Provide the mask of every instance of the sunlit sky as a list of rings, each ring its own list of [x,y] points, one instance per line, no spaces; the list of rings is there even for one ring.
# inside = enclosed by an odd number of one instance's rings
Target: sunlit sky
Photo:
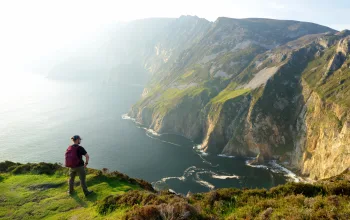
[[[6,63],[9,67],[17,64],[19,60],[30,62],[34,61],[48,54],[57,53],[72,47],[79,42],[83,42],[86,37],[97,31],[104,26],[122,22],[151,17],[178,17],[182,15],[195,15],[212,21],[221,16],[237,18],[258,17],[307,21],[322,24],[338,30],[350,29],[350,0],[310,0],[306,1],[302,0],[232,0],[174,0],[170,1],[164,0],[125,0],[121,1],[103,0],[94,1],[84,0],[60,0],[56,1],[50,0],[25,0],[21,1],[15,0],[0,0],[0,57],[1,63]]]

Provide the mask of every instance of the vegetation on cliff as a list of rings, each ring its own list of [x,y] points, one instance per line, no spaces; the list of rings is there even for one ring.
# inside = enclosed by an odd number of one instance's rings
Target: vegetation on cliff
[[[102,171],[92,169],[88,169],[87,181],[90,188],[97,193],[85,198],[77,185],[77,193],[72,196],[67,195],[67,169],[57,164],[40,163],[36,164],[21,164],[8,162],[0,162],[0,219],[7,219],[138,219],[255,219],[350,219],[350,177],[349,170],[338,176],[312,184],[298,183],[289,183],[275,187],[269,190],[261,189],[220,189],[206,193],[190,194],[183,196],[168,192],[157,192],[145,181],[134,179],[117,172],[109,172],[106,168]]]
[[[239,19],[219,18],[210,28],[203,32],[199,41],[188,43],[189,47],[176,54],[176,58],[159,65],[146,89],[147,92],[128,114],[138,122],[160,133],[173,133],[182,135],[200,143],[202,150],[216,154],[224,154],[236,156],[258,156],[265,159],[280,159],[286,166],[314,179],[326,178],[340,173],[350,165],[350,128],[350,31],[337,32],[319,25],[289,21],[280,21],[265,19]],[[162,48],[166,51],[173,51],[177,49]]]

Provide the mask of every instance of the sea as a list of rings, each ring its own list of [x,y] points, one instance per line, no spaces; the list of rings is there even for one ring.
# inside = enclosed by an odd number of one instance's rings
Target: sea
[[[238,158],[226,155],[214,155],[200,151],[200,144],[181,136],[170,134],[159,134],[137,123],[126,114],[132,105],[139,100],[144,86],[130,83],[82,82],[75,82],[51,80],[42,75],[32,74],[23,74],[19,76],[11,76],[1,77],[0,86],[0,162],[7,160],[24,163],[44,162],[63,163],[65,150],[71,144],[70,139],[73,135],[79,135],[83,138],[81,145],[85,148],[91,157],[89,167],[98,169],[107,168],[111,171],[118,171],[126,174],[131,177],[143,179],[150,182],[158,190],[171,190],[180,194],[203,192],[225,187],[248,188],[270,188],[289,181],[301,180],[293,173],[274,161],[261,165],[250,165],[251,158]]]

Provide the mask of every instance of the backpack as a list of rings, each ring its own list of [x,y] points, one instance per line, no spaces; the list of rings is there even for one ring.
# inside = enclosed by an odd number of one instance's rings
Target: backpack
[[[74,168],[79,166],[80,160],[78,156],[78,149],[81,147],[79,146],[74,147],[74,145],[71,145],[71,147],[70,145],[66,151],[65,156],[65,166],[70,168]]]

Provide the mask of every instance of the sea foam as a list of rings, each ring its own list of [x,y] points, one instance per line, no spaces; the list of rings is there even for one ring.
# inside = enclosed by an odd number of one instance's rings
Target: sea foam
[[[298,176],[294,173],[286,168],[277,163],[276,160],[269,161],[268,164],[269,165],[260,165],[262,164],[255,165],[251,164],[253,160],[251,159],[247,160],[246,161],[246,165],[252,167],[256,168],[260,168],[268,170],[275,173],[280,173],[287,177],[290,180],[294,182],[307,182],[306,180]]]
[[[274,172],[280,172],[284,173],[284,175],[290,179],[295,182],[305,182],[305,180],[286,168],[277,163],[274,159],[273,161],[270,161],[269,163],[272,167],[271,171]]]
[[[219,154],[216,156],[222,157],[231,158],[235,158],[235,156],[231,156],[223,154]]]
[[[124,114],[120,117],[122,117],[122,119],[126,120],[130,120],[134,122],[136,122],[136,119],[129,116],[127,115],[129,114]]]

